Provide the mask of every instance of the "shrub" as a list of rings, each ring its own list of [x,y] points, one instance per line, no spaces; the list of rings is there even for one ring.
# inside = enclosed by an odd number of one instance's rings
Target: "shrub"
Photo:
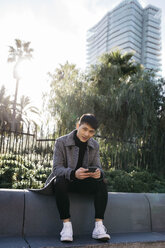
[[[19,155],[8,154],[2,155],[4,154],[0,155],[0,187],[3,188],[22,188],[20,189],[27,188],[39,188],[43,187],[47,177],[49,174],[52,166],[48,165],[43,167],[35,163],[26,161],[23,157]]]
[[[17,189],[30,188],[39,188],[43,187],[46,180],[51,171],[51,167],[52,167],[50,163],[45,164],[41,166],[36,161],[32,162],[26,161],[26,159],[21,156],[12,154],[3,155],[3,153],[0,157],[0,188],[13,188]],[[165,183],[164,176],[160,177],[154,173],[151,173],[145,170],[141,170],[135,167],[130,167],[126,170],[128,171],[111,169],[105,172],[108,189],[108,191],[113,192],[135,192],[139,193],[143,192],[160,193],[165,193]]]
[[[108,187],[108,191],[115,192],[133,192],[140,193],[144,192],[159,193],[165,193],[165,183],[164,178],[162,178],[158,177],[155,173],[149,173],[149,172],[145,170],[141,171],[138,169],[136,171],[135,167],[134,170],[127,172],[128,171],[110,169],[110,170],[105,172]]]

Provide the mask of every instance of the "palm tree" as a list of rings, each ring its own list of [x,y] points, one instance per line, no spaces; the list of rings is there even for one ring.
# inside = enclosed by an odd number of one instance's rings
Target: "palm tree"
[[[31,102],[29,97],[23,95],[20,100],[20,104],[18,104],[18,114],[19,112],[18,116],[19,122],[24,122],[27,126],[28,127],[30,123],[32,123],[36,125],[36,123],[32,117],[32,115],[39,116],[39,112],[38,108],[35,108],[37,107],[31,105]]]
[[[133,56],[133,52],[128,52],[124,54],[119,50],[114,50],[116,51],[112,51],[109,53],[103,54],[100,58],[101,63],[111,66],[116,67],[118,74],[119,72],[121,77],[126,77],[136,73],[140,65],[135,64],[132,58]]]
[[[12,131],[15,131],[16,113],[16,106],[17,102],[18,88],[20,77],[19,73],[18,72],[18,68],[21,63],[25,60],[33,58],[32,57],[32,55],[33,49],[28,46],[30,46],[30,42],[24,42],[18,39],[15,39],[15,43],[16,47],[10,46],[9,47],[9,51],[8,62],[12,62],[11,63],[15,62],[15,64],[13,70],[13,76],[16,80],[16,84],[15,95],[13,103],[13,108],[12,125]]]

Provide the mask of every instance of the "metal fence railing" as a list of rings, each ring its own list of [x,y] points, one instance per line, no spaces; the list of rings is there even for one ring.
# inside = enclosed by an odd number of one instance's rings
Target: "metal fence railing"
[[[45,138],[46,139],[41,138],[37,138],[37,131],[33,134],[27,132],[25,133],[16,132],[1,130],[0,133],[0,153],[3,154],[12,154],[22,156],[27,162],[31,162],[32,161],[38,164],[43,165],[46,163],[52,163],[53,154],[53,150],[55,139]]]
[[[128,142],[124,142],[113,140],[108,140],[101,138],[97,138],[100,145],[100,151],[101,159],[103,167],[107,170],[112,167],[119,169],[126,169],[131,166],[135,166],[141,168],[155,170],[165,170],[165,135],[164,135],[157,146],[153,145],[151,142],[146,145],[142,143],[134,142],[135,143]],[[55,139],[49,138],[52,137],[48,134],[45,138],[37,138],[37,131],[32,134],[27,132],[23,133],[0,130],[0,154],[14,154],[20,156],[20,155],[28,162],[33,162],[37,164],[45,166],[48,165],[52,165],[53,161],[53,154]]]

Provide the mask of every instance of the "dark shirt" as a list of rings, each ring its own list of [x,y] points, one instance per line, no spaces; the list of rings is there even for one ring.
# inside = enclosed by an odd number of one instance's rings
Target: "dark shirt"
[[[82,142],[77,136],[77,131],[76,129],[74,136],[75,144],[78,148],[79,146],[79,155],[77,164],[76,169],[71,172],[71,180],[75,180],[76,179],[75,176],[75,171],[81,167],[82,167],[84,155],[87,148],[87,142]]]
[[[77,131],[76,129],[74,136],[75,144],[78,148],[79,146],[79,155],[77,165],[75,170],[72,170],[71,174],[70,175],[70,179],[72,180],[76,180],[75,173],[75,171],[81,167],[82,167],[83,160],[85,152],[87,148],[87,142],[84,142],[80,141],[80,140],[77,136]],[[103,174],[101,173],[100,179],[104,178],[103,177]]]
[[[78,148],[79,146],[79,153],[78,162],[76,168],[76,170],[81,167],[82,167],[83,160],[85,152],[87,148],[87,142],[82,142],[77,136],[77,131],[76,131],[74,136],[75,144]]]

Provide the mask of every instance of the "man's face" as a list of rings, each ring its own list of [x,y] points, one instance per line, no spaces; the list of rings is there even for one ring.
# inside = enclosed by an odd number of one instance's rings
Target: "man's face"
[[[81,140],[79,141],[86,142],[95,134],[95,129],[94,129],[89,125],[86,123],[85,123],[81,124],[82,125],[77,124],[77,137]]]

